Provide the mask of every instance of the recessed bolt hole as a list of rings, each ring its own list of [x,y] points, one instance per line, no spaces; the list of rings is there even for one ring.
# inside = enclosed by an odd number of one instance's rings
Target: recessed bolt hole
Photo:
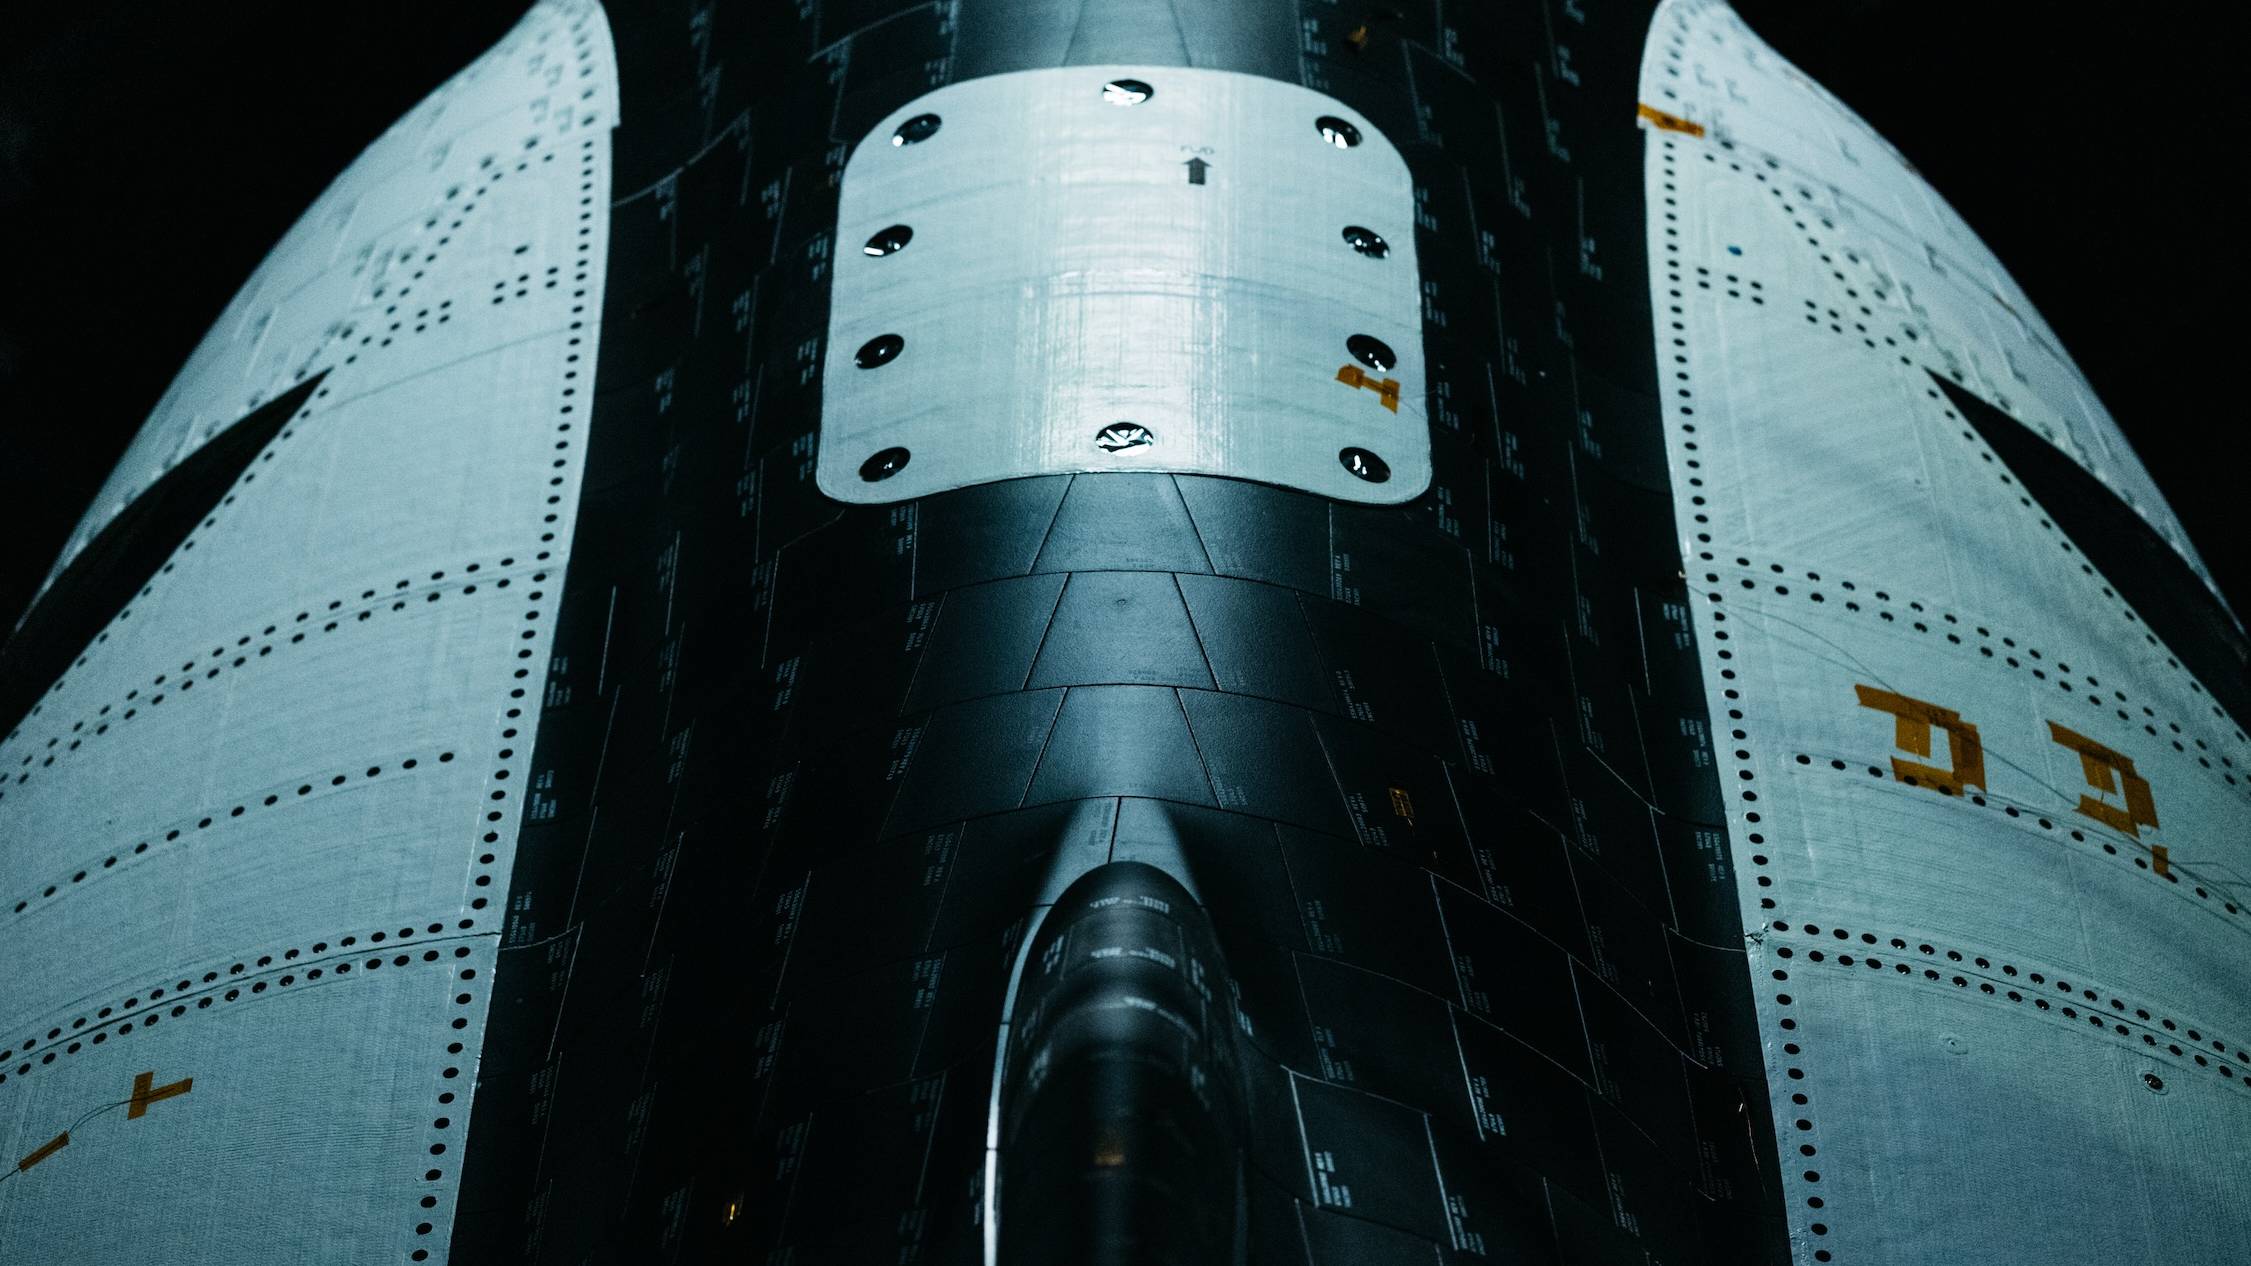
[[[1379,235],[1366,227],[1354,225],[1345,227],[1342,233],[1343,240],[1360,254],[1379,259],[1388,256],[1388,243]]]
[[[1324,140],[1339,148],[1351,148],[1361,143],[1361,134],[1355,125],[1338,117],[1324,115],[1315,120],[1317,129]]]
[[[860,477],[867,482],[876,482],[889,478],[907,465],[911,457],[909,450],[902,447],[891,447],[879,451],[868,458],[859,468]]]
[[[895,132],[891,142],[895,147],[918,143],[929,138],[939,130],[942,121],[937,114],[925,113],[907,119]]]
[[[1116,422],[1102,428],[1095,437],[1095,445],[1107,452],[1116,452],[1126,449],[1152,445],[1157,441],[1154,432],[1139,424],[1128,422]]]
[[[1154,88],[1145,82],[1133,79],[1117,79],[1106,82],[1102,89],[1102,97],[1108,103],[1120,106],[1130,106],[1139,104],[1151,98],[1154,92]]]
[[[1390,371],[1397,363],[1397,357],[1392,348],[1380,340],[1364,334],[1354,334],[1347,339],[1347,349],[1352,356],[1370,367],[1380,371]]]
[[[877,367],[894,360],[903,350],[904,340],[900,335],[886,333],[864,343],[855,354],[855,364],[862,369]]]
[[[895,253],[905,248],[912,239],[914,231],[908,226],[899,223],[881,230],[869,238],[862,249],[867,256],[879,257]]]
[[[1339,460],[1348,471],[1361,480],[1373,483],[1386,482],[1390,476],[1388,464],[1372,452],[1358,447],[1346,447],[1339,452]]]

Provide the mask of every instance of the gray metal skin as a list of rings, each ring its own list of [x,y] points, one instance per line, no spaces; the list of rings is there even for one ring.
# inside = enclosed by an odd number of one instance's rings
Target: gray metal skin
[[[308,211],[229,306],[146,423],[56,566],[60,578],[126,509],[160,495],[243,415],[302,396],[266,443],[251,447],[92,627],[98,631],[30,690],[0,753],[0,1152],[0,1259],[12,1263],[167,1261],[406,1262],[444,1243],[482,1038],[538,693],[574,526],[606,255],[615,69],[603,11],[591,3],[546,4],[377,141]]]
[[[1677,505],[1715,718],[1731,729],[1730,810],[1762,1032],[1782,1135],[1793,1248],[1801,1260],[1848,1262],[2226,1260],[2251,1243],[2251,978],[2251,743],[2221,702],[2242,679],[2200,681],[2160,610],[2136,610],[2137,576],[2106,572],[2083,512],[2041,485],[2039,451],[2090,474],[2072,500],[2122,502],[2107,531],[2146,533],[2180,554],[2181,598],[2199,600],[2201,566],[2121,433],[2022,293],[1965,224],[1868,127],[1766,47],[1724,5],[1677,0],[1659,7],[1642,73],[1642,100],[1701,131],[1652,129],[1647,154],[1652,292],[1669,338],[1666,440],[1672,473],[1697,495]]]
[[[792,9],[548,4],[347,173],[221,319],[56,567],[60,595],[109,522],[240,417],[309,383],[294,413],[0,745],[0,1160],[0,1260],[47,1261],[1691,1262],[2227,1259],[2246,1236],[2241,731],[2125,592],[1990,426],[2030,428],[2196,564],[2122,440],[1997,264],[1882,144],[1712,5],[1341,5],[810,1]],[[1226,158],[1162,196],[1246,243],[1205,256],[1189,323],[1288,351],[1251,398],[1135,381],[1132,322],[1095,339],[1051,318],[1018,357],[940,364],[906,464],[873,477],[834,440],[892,407],[850,394],[913,363],[851,364],[846,326],[889,314],[874,269],[1005,255],[1007,285],[1073,275],[1066,256],[898,198],[905,249],[857,258],[856,175],[918,113],[962,134],[1043,136],[1010,87],[1034,77],[1112,112],[1183,100],[1266,103],[1230,127],[1279,138],[1249,171],[1337,157],[1308,113],[1333,108],[1406,166],[1411,211],[1367,196],[1397,254],[1357,255],[1324,199],[1262,203]],[[1270,430],[1294,392],[1331,427],[1379,398],[1337,371],[1321,289],[1386,263],[1411,269],[1421,331],[1399,417],[1428,430],[1422,469],[1356,497],[1325,436],[1310,463]],[[1113,421],[1089,383],[1179,408],[1152,446],[1043,452],[1007,384]],[[925,289],[905,297],[931,332],[972,350],[999,308]],[[1294,276],[1229,265],[1255,246],[1338,252]],[[1193,462],[1163,456],[1179,424],[1212,428]]]

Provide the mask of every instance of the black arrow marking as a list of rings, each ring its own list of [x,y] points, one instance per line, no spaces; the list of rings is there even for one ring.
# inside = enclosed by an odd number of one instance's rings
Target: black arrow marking
[[[1186,160],[1187,182],[1193,185],[1202,185],[1206,183],[1204,174],[1211,165],[1199,157]]]

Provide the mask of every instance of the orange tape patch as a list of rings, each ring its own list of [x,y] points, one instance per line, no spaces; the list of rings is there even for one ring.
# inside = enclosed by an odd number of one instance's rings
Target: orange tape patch
[[[1860,706],[1892,714],[1895,720],[1895,747],[1918,756],[1931,757],[1933,728],[1944,730],[1948,735],[1952,768],[1946,769],[1893,757],[1891,763],[1896,780],[1907,783],[1930,786],[1948,795],[1962,795],[1966,786],[1986,787],[1982,745],[1976,725],[1965,722],[1958,712],[1924,701],[1856,683],[1855,690]]]
[[[68,1145],[71,1139],[70,1133],[66,1130],[20,1160],[15,1167],[19,1171],[27,1170]]]
[[[145,1115],[149,1105],[188,1093],[192,1088],[193,1081],[192,1077],[160,1087],[153,1087],[153,1070],[136,1075],[127,1113],[128,1119],[137,1119]]]
[[[2051,720],[2047,724],[2053,741],[2080,755],[2085,782],[2102,795],[2120,794],[2125,802],[2123,808],[2082,793],[2077,808],[2078,813],[2109,825],[2130,837],[2139,838],[2141,826],[2159,827],[2150,783],[2139,775],[2131,758]]]
[[[1377,392],[1381,404],[1391,412],[1398,413],[1401,383],[1394,379],[1379,379],[1366,373],[1359,366],[1348,364],[1339,368],[1334,380],[1355,388],[1373,390]]]
[[[1658,109],[1647,104],[1639,104],[1637,108],[1638,118],[1661,130],[1671,131],[1694,137],[1703,137],[1706,131],[1703,125]]]

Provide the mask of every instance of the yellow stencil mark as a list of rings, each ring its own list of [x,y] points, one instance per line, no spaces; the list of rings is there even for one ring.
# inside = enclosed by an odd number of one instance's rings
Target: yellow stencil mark
[[[128,1119],[137,1119],[145,1115],[149,1105],[188,1093],[192,1087],[193,1081],[192,1077],[152,1089],[154,1074],[152,1070],[137,1074],[134,1080],[132,1096],[128,1102]]]
[[[69,1131],[64,1131],[17,1162],[15,1168],[19,1171],[27,1170],[45,1159],[69,1144],[71,1137]]]
[[[2162,877],[2170,874],[2169,851],[2165,845],[2153,844],[2150,848],[2152,869],[2154,873]]]
[[[1356,52],[1364,51],[1370,36],[1370,30],[1368,24],[1361,24],[1349,33],[1346,37],[1346,42],[1351,45]]]
[[[1976,725],[1965,723],[1958,712],[1892,692],[1855,684],[1859,705],[1895,716],[1895,747],[1925,758],[1931,756],[1933,728],[1942,729],[1948,734],[1952,769],[1946,769],[1893,757],[1891,763],[1895,777],[1902,782],[1933,786],[1946,795],[1961,795],[1965,786],[1986,787],[1982,745]]]
[[[1693,137],[1702,137],[1707,129],[1702,125],[1645,104],[1638,104],[1637,117],[1659,129],[1680,133]]]
[[[1368,374],[1358,366],[1349,364],[1340,367],[1334,380],[1352,387],[1377,391],[1382,406],[1395,413],[1398,411],[1401,387],[1400,381],[1393,379],[1378,379]]]
[[[1408,792],[1404,788],[1390,787],[1389,792],[1391,805],[1395,815],[1405,820],[1409,826],[1414,826],[1414,808]]]
[[[2124,807],[2105,803],[2082,793],[2076,811],[2139,839],[2139,826],[2158,827],[2150,784],[2137,773],[2132,759],[2081,734],[2050,721],[2048,725],[2053,741],[2078,753],[2087,785],[2106,795],[2120,793],[2122,781]]]

